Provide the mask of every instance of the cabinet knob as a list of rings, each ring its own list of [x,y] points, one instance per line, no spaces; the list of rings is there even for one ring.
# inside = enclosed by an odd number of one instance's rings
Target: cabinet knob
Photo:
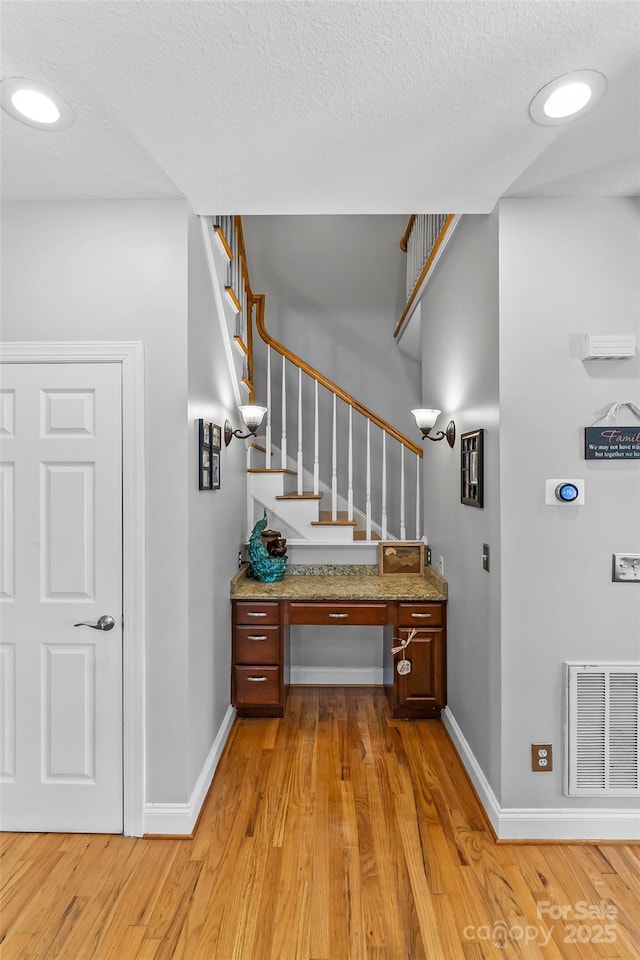
[[[249,611],[248,613],[247,611],[247,616],[254,617],[264,617],[268,616],[266,612],[257,612]]]
[[[266,635],[248,635],[247,638],[248,640],[257,641],[264,641],[268,640]]]
[[[247,680],[251,682],[264,682],[268,681],[266,676],[249,676],[248,675]]]
[[[424,613],[412,612],[411,615],[412,618],[429,618],[433,617],[431,613]]]
[[[338,612],[333,612],[329,613],[329,618],[348,618],[349,614],[348,613]]]

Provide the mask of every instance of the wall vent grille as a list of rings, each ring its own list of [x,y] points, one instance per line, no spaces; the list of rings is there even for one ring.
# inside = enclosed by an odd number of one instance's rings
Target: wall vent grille
[[[568,779],[567,794],[573,796],[626,796],[640,794],[640,664],[574,664],[566,663],[565,667],[567,682],[567,723],[566,752]]]

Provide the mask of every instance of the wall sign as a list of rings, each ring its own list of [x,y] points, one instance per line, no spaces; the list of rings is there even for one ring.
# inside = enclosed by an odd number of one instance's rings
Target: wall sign
[[[594,460],[640,460],[640,426],[636,427],[592,427],[585,427],[585,459]]]

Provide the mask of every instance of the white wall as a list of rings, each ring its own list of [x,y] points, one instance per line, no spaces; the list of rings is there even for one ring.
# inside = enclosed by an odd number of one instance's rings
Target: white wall
[[[425,524],[434,566],[439,556],[444,557],[444,573],[449,585],[448,620],[448,705],[495,792],[500,789],[500,582],[498,352],[498,221],[495,213],[490,216],[466,216],[461,221],[426,290],[422,303],[422,404],[443,410],[437,428],[444,428],[450,419],[455,420],[458,436],[453,450],[443,442],[424,442]],[[485,501],[482,509],[460,504],[460,433],[480,428],[485,430]],[[491,572],[482,571],[482,543],[487,542],[491,549]]]
[[[640,360],[581,362],[579,341],[584,333],[640,333],[640,201],[636,199],[576,200],[510,200],[500,202],[500,341],[502,592],[502,806],[513,807],[605,806],[600,799],[563,798],[561,773],[562,663],[566,660],[640,661],[640,587],[611,583],[611,554],[615,551],[640,551],[640,463],[585,461],[583,454],[583,432],[613,401],[640,400]],[[585,506],[567,508],[544,506],[544,478],[585,478]],[[552,742],[557,754],[552,774],[532,774],[530,770],[530,742]],[[630,806],[628,799],[607,800],[606,807]]]
[[[245,535],[246,499],[245,444],[237,439],[221,451],[221,490],[198,491],[198,439],[196,422],[200,417],[222,425],[227,418],[236,421],[234,393],[222,340],[221,328],[204,246],[200,220],[195,216],[189,216],[189,395],[188,418],[189,442],[189,556],[188,580],[189,600],[189,729],[188,746],[190,791],[194,787],[230,703],[231,628],[229,582],[237,568],[238,551]]]
[[[184,801],[186,792],[187,682],[186,637],[187,613],[187,486],[188,452],[185,425],[187,354],[187,281],[186,206],[182,201],[17,203],[4,205],[2,220],[2,338],[6,340],[142,340],[145,347],[147,584],[147,800]]]

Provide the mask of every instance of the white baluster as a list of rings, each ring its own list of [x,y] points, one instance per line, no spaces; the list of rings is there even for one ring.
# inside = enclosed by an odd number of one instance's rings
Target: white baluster
[[[401,480],[400,503],[400,540],[406,540],[405,508],[405,478],[404,455],[404,445],[401,443]]]
[[[349,405],[348,446],[348,520],[353,521],[353,441],[352,418],[353,409]]]
[[[282,423],[281,428],[281,469],[287,469],[287,431],[286,416],[287,412],[286,405],[286,384],[285,365],[286,361],[283,354],[282,361],[282,383],[281,406]]]
[[[333,420],[332,443],[332,521],[337,520],[337,445],[336,422],[336,395],[333,393]]]
[[[302,370],[298,367],[298,426],[297,465],[297,491],[300,496],[303,492],[303,455],[302,410]]]
[[[250,491],[250,479],[247,488],[247,539],[249,538],[254,524],[254,505],[253,498]],[[251,466],[251,457],[252,445],[247,443],[246,458],[246,467],[248,471]]]
[[[318,382],[316,379],[315,383],[314,398],[314,468],[313,493],[318,496],[319,490],[319,428],[318,405]]]
[[[421,531],[420,502],[420,457],[416,454],[416,540],[420,540],[422,536]]]
[[[367,459],[366,470],[366,539],[371,541],[371,467],[370,434],[370,420],[367,419],[366,455]]]
[[[267,365],[266,402],[267,406],[266,423],[266,443],[265,466],[267,470],[271,468],[272,427],[271,422],[271,348],[267,344]]]
[[[387,505],[386,501],[387,495],[386,451],[386,431],[383,430],[382,437],[382,515],[381,519],[382,531],[381,530],[382,540],[386,540],[388,535],[387,526],[388,522],[387,515]]]

